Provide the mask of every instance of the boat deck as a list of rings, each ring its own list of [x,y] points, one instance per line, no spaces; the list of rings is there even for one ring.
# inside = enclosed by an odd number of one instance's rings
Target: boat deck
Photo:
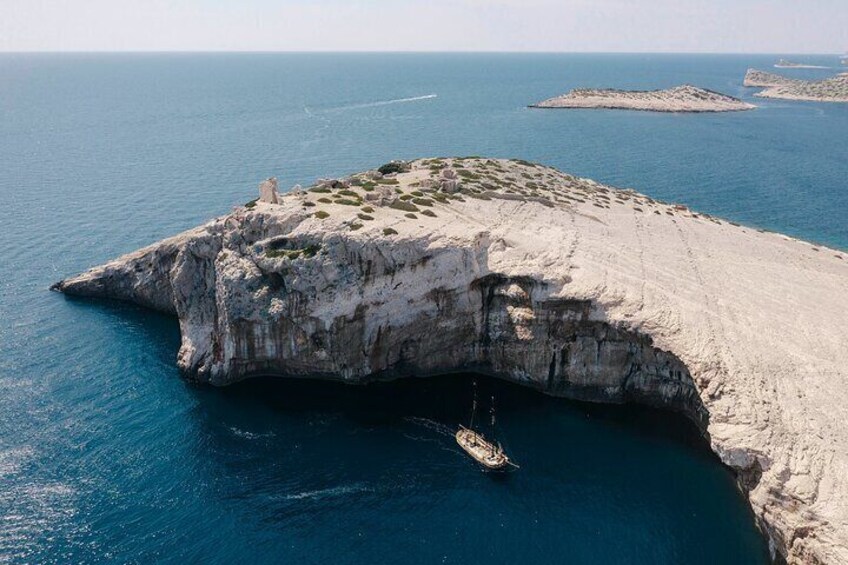
[[[488,441],[481,435],[465,427],[460,427],[456,434],[456,441],[469,455],[482,465],[490,469],[501,469],[505,467],[509,464],[509,460],[503,450]]]

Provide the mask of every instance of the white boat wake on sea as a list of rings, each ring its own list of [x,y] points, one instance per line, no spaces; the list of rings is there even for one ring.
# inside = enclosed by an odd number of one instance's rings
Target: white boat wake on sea
[[[350,110],[377,107],[396,104],[415,102],[437,98],[438,94],[426,94],[426,95],[377,101],[341,106],[327,109],[326,112]]]

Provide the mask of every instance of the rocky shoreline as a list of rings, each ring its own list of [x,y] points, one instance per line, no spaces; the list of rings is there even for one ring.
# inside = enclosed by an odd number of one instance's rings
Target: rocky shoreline
[[[789,100],[827,102],[848,102],[848,73],[841,73],[831,78],[818,81],[812,81],[788,78],[783,76],[754,69],[748,69],[743,84],[749,87],[764,87],[764,90],[755,94],[757,97]]]
[[[647,91],[632,91],[612,89],[575,89],[566,94],[531,105],[530,108],[573,108],[616,109],[679,113],[725,112],[751,110],[756,107],[737,98],[689,85],[684,85],[668,89]]]
[[[256,375],[338,379],[347,383],[471,370],[490,374],[555,395],[604,402],[640,402],[683,412],[699,426],[721,460],[735,471],[777,559],[795,563],[840,563],[848,561],[848,335],[848,254],[773,233],[767,233],[525,161],[467,157],[398,162],[341,179],[324,179],[311,188],[281,195],[273,178],[261,184],[260,198],[206,224],[54,284],[54,289],[68,294],[126,300],[178,316],[182,340],[177,362],[188,377],[220,386]]]

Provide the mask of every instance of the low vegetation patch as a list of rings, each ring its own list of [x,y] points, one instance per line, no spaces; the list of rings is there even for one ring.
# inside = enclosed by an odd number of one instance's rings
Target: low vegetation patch
[[[423,206],[427,206],[429,207],[433,205],[433,201],[431,199],[425,198],[413,198],[412,202],[417,205]]]
[[[319,219],[325,219],[329,217],[329,213],[325,211],[321,210],[320,210],[316,212],[315,211],[314,216]]]
[[[419,208],[413,204],[402,200],[397,200],[393,202],[388,206],[391,208],[408,212],[415,212],[419,211]]]
[[[258,199],[255,199],[248,202],[244,205],[245,208],[250,209],[254,208],[256,206]]]
[[[304,248],[290,249],[266,249],[265,254],[268,258],[287,258],[291,260],[297,259],[298,257],[311,258],[315,256],[320,251],[321,246],[317,244],[310,244]]]
[[[417,218],[416,214],[412,213],[409,213],[405,214],[405,217],[412,219],[417,219]]]
[[[421,213],[426,216],[433,217],[437,217],[437,216],[432,210],[426,209],[424,210],[422,210]]]
[[[357,216],[362,220],[366,221],[370,221],[374,220],[374,217],[367,214],[361,213],[360,212]]]
[[[384,175],[393,174],[399,173],[403,171],[403,164],[395,162],[391,162],[381,166],[377,169],[380,173]]]
[[[478,180],[482,178],[482,176],[467,169],[459,168],[456,171],[457,175],[462,178],[472,180]]]
[[[398,233],[395,229],[388,227],[387,227],[383,229],[383,234],[387,236],[392,235],[397,235]]]

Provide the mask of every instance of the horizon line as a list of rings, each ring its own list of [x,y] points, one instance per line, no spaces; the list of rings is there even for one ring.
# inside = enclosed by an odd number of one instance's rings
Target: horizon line
[[[248,50],[202,50],[143,50],[0,50],[0,55],[27,54],[171,54],[335,54],[339,55],[348,54],[531,54],[576,55],[588,54],[603,55],[751,55],[794,56],[823,56],[844,57],[848,52],[838,53],[789,52],[739,51],[566,51],[531,50],[514,51],[506,50],[451,50],[447,51],[433,50]]]

